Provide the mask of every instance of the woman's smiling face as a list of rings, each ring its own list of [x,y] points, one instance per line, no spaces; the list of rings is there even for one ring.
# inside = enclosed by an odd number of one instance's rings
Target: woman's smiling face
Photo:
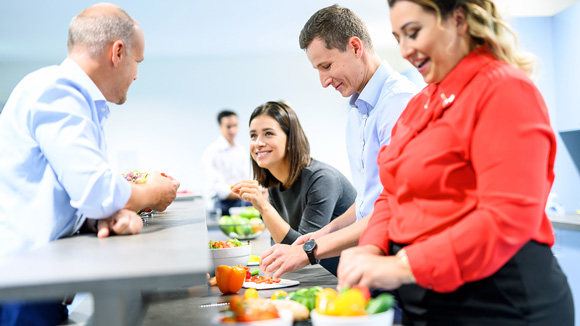
[[[273,118],[266,114],[262,114],[254,118],[250,124],[250,147],[251,155],[254,160],[260,167],[272,171],[288,165],[288,159],[286,153],[287,136],[281,128],[279,123]]]
[[[399,44],[402,57],[407,60],[417,68],[422,75],[426,83],[440,83],[459,62],[465,56],[469,53],[469,43],[470,37],[467,33],[467,24],[465,20],[465,15],[462,8],[456,9],[446,17],[438,24],[437,17],[434,11],[429,11],[414,2],[403,0],[395,3],[390,9],[390,16],[393,33]]]

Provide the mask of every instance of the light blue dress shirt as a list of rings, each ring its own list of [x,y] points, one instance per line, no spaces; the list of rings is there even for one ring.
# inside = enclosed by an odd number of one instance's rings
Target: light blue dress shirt
[[[104,218],[111,216],[125,205],[131,195],[131,187],[119,174],[113,172],[107,158],[103,124],[110,114],[104,96],[86,73],[73,60],[67,59],[59,66],[53,66],[41,69],[28,75],[16,86],[0,116],[0,262],[18,253],[38,247],[56,239],[74,234],[82,225],[87,217]]]
[[[372,213],[375,202],[383,189],[378,173],[377,156],[381,147],[390,143],[392,129],[408,102],[419,90],[417,86],[400,74],[392,70],[387,63],[383,62],[376,71],[360,94],[356,93],[350,99],[351,110],[348,117],[346,135],[347,149],[353,182],[357,190],[356,205],[357,221]]]

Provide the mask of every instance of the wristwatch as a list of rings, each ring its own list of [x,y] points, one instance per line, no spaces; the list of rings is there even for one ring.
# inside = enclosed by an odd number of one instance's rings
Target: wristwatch
[[[310,239],[303,244],[303,248],[307,255],[311,265],[314,265],[318,263],[314,255],[314,250],[316,249],[317,245],[314,239]]]

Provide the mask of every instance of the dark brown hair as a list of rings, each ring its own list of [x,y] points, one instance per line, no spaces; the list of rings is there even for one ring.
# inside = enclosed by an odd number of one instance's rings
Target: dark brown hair
[[[331,49],[335,48],[342,52],[346,51],[347,45],[351,37],[358,37],[369,50],[373,50],[372,42],[364,22],[355,14],[350,9],[342,7],[337,4],[319,10],[307,21],[302,30],[299,37],[299,42],[300,48],[304,50],[311,44],[314,39],[318,37],[323,40],[327,48]]]
[[[269,116],[278,122],[281,128],[287,137],[286,146],[286,157],[288,158],[290,169],[288,179],[283,182],[283,186],[287,188],[291,186],[300,175],[303,169],[309,165],[311,161],[310,154],[310,148],[308,140],[301,126],[298,118],[294,110],[285,103],[271,101],[257,107],[252,113],[250,119],[250,125],[254,118],[263,115]],[[254,179],[258,181],[261,186],[269,188],[277,186],[280,182],[272,175],[268,169],[261,168],[252,158],[252,167]]]

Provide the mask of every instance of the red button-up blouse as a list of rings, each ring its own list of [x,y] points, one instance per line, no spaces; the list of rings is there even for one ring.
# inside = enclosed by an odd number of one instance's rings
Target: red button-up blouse
[[[372,218],[358,245],[374,244],[387,253],[389,241],[408,245],[405,250],[418,285],[440,292],[450,292],[467,282],[479,280],[494,274],[525,244],[531,240],[550,245],[554,242],[553,230],[544,210],[554,177],[553,170],[556,148],[556,142],[544,100],[534,84],[518,69],[502,61],[495,59],[484,49],[476,49],[462,59],[440,84],[431,84],[411,100],[393,130],[391,144],[382,148],[378,156],[379,172],[384,191],[376,201]]]

